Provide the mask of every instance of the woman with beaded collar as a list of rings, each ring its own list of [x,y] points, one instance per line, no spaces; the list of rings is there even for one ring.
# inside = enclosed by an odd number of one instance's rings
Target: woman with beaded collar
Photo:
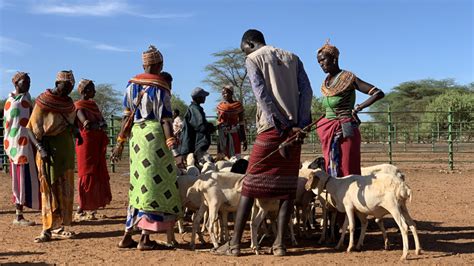
[[[350,174],[360,174],[360,150],[361,138],[358,126],[360,122],[357,117],[357,113],[384,97],[384,93],[376,87],[362,80],[349,71],[340,69],[338,60],[339,58],[339,50],[327,41],[317,52],[317,59],[323,71],[328,74],[321,87],[321,91],[323,96],[322,103],[325,108],[325,117],[320,120],[318,124],[317,130],[322,146],[322,150],[325,160],[325,170],[332,176],[337,177],[346,176]],[[371,96],[362,103],[354,106],[356,98],[356,90]]]

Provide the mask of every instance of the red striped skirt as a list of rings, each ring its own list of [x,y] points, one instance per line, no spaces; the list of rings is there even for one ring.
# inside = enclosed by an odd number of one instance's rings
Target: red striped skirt
[[[289,158],[286,159],[281,156],[279,152],[276,152],[268,158],[257,164],[255,164],[277,149],[280,144],[288,137],[284,136],[282,137],[276,129],[271,129],[257,135],[250,157],[249,166],[242,188],[242,195],[253,198],[265,198],[288,199],[294,199],[296,194],[297,183],[300,161],[301,145],[296,145],[289,147]]]

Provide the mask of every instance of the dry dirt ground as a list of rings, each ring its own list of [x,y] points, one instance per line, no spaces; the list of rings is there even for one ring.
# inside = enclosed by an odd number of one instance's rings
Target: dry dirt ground
[[[180,245],[173,251],[155,251],[121,250],[116,247],[123,232],[127,201],[128,178],[127,173],[118,173],[111,176],[113,199],[112,205],[98,212],[105,217],[96,221],[75,223],[73,229],[77,234],[76,239],[62,240],[55,240],[48,243],[38,244],[33,242],[34,237],[40,233],[41,229],[39,211],[26,211],[26,217],[39,223],[32,227],[20,227],[12,225],[15,210],[11,202],[11,180],[4,172],[0,176],[0,252],[0,264],[95,264],[128,264],[136,262],[143,264],[157,263],[170,265],[199,264],[251,264],[255,265],[278,264],[398,264],[402,252],[401,238],[391,218],[386,218],[385,223],[388,228],[391,250],[384,252],[381,233],[373,228],[366,237],[364,251],[349,253],[341,252],[333,250],[334,244],[318,245],[319,230],[314,231],[311,238],[300,240],[299,246],[289,248],[289,257],[275,257],[271,255],[253,255],[249,247],[249,234],[245,235],[243,241],[243,256],[236,258],[212,256],[208,251],[211,245],[198,245],[196,251],[189,251],[188,246],[190,234],[180,235],[176,232],[176,237]],[[472,165],[451,173],[446,173],[434,167],[408,165],[400,168],[407,174],[407,181],[413,192],[413,201],[408,205],[411,215],[416,221],[422,246],[424,252],[418,256],[414,254],[413,239],[410,235],[410,247],[408,263],[413,264],[474,264],[474,171]],[[164,235],[154,235],[154,239],[165,240]],[[266,241],[262,244],[268,248],[271,242]],[[188,223],[187,230],[191,231]]]

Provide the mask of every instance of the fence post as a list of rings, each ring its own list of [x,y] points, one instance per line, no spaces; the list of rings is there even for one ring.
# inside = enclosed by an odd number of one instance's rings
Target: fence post
[[[392,118],[391,107],[389,104],[388,109],[388,124],[387,128],[388,132],[388,149],[389,163],[391,164],[393,163],[392,152]]]
[[[375,129],[375,123],[374,126],[372,128],[372,142],[375,143],[376,142],[375,137],[376,130]]]
[[[407,150],[408,135],[408,132],[405,131],[404,136],[404,152],[408,151]]]
[[[431,128],[431,138],[432,148],[432,152],[436,151],[435,150],[435,132],[434,128]]]
[[[451,169],[452,171],[454,167],[453,156],[453,140],[452,136],[453,132],[453,116],[452,107],[449,107],[448,112],[448,151],[449,157],[448,162],[450,171]]]
[[[420,124],[421,123],[417,122],[416,134],[417,144],[421,143],[420,142],[420,137],[419,135],[420,131],[419,133],[420,129]]]
[[[115,131],[114,124],[114,118],[112,114],[110,124],[110,134],[111,138],[110,142],[112,145],[112,147],[115,147],[116,141],[115,134],[114,129]],[[115,173],[115,163],[113,162],[111,162],[111,169],[112,173]]]
[[[441,123],[437,122],[437,141],[440,141],[440,124]]]

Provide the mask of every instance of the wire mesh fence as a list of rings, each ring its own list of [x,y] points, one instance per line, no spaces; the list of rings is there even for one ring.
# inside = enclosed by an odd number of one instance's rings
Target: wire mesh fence
[[[378,119],[364,122],[359,126],[362,138],[361,151],[363,165],[379,163],[406,164],[420,164],[437,166],[450,170],[474,165],[474,121],[462,119],[467,116],[450,111],[402,112],[392,112],[389,107],[386,112],[366,112],[361,114],[378,114]],[[302,147],[302,158],[312,158],[321,155],[321,146],[317,135],[313,127]],[[113,147],[116,143],[116,139],[120,129],[121,117],[114,116],[108,118],[108,133],[110,141],[107,157],[109,156]],[[1,120],[0,135],[1,140],[0,147],[0,164],[6,172],[9,166],[8,157],[4,150],[3,141],[4,124]],[[118,169],[128,169],[128,145],[124,145],[123,160],[115,164],[110,162],[111,171],[114,172]],[[256,137],[254,125],[247,127],[248,152],[252,150],[252,145]],[[217,135],[213,135],[210,153],[215,155],[216,151]],[[423,119],[408,119],[416,115]],[[438,119],[425,119],[431,115]],[[215,116],[210,116],[208,120],[215,120]],[[467,117],[474,117],[474,111]],[[316,113],[313,117],[320,117]]]

